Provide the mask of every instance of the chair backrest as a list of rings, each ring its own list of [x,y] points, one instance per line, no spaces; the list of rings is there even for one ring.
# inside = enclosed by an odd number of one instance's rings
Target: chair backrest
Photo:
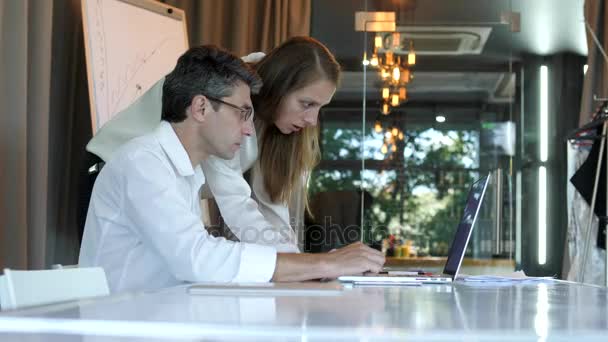
[[[70,269],[77,268],[80,266],[77,264],[64,265],[62,264],[53,264],[52,266],[51,264],[51,269]]]
[[[90,268],[76,268],[27,271],[4,269],[4,276],[0,277],[0,306],[2,310],[15,309],[29,306],[33,306],[105,295],[110,294],[104,269],[98,267]]]
[[[361,191],[328,191],[316,193],[310,200],[310,209],[313,217],[307,217],[305,233],[304,234],[304,251],[313,253],[326,252],[361,240],[361,198],[362,194]],[[364,211],[371,207],[373,199],[369,192],[363,192],[364,200]]]

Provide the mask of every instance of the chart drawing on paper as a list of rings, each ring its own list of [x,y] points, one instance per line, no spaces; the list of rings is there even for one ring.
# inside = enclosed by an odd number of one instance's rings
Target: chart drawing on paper
[[[166,15],[167,6],[151,1],[117,0],[83,0],[83,12],[85,31],[85,44],[87,48],[87,63],[92,117],[94,133],[115,115],[135,101],[160,79],[173,69],[179,56],[188,49],[183,13],[174,13],[173,9],[167,11],[173,15]],[[151,6],[159,8],[151,11]]]

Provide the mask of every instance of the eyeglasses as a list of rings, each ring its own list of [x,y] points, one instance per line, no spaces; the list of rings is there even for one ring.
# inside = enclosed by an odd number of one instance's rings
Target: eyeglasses
[[[206,96],[209,100],[223,104],[238,110],[241,117],[240,117],[242,121],[248,121],[251,117],[253,114],[253,108],[243,108],[238,106],[219,99],[217,98],[206,95],[203,96]]]

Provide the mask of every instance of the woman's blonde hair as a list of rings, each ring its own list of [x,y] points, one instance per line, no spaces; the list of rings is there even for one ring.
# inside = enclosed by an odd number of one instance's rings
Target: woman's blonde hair
[[[326,80],[338,85],[340,74],[340,66],[330,51],[321,42],[309,37],[293,37],[274,49],[259,62],[255,67],[263,82],[263,86],[259,93],[251,98],[256,112],[256,125],[258,129],[260,152],[259,161],[265,187],[272,202],[287,204],[297,187],[303,187],[312,170],[320,161],[319,132],[318,126],[310,126],[290,134],[283,134],[274,124],[278,117],[278,108],[281,101],[286,95],[320,80]],[[304,204],[309,208],[305,191]]]

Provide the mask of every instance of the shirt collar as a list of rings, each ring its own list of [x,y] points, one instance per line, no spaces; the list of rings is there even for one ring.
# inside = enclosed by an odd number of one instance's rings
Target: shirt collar
[[[162,120],[158,128],[156,134],[163,149],[173,164],[180,175],[181,176],[191,176],[195,174],[195,171],[191,163],[191,161],[186,151],[170,123]]]

